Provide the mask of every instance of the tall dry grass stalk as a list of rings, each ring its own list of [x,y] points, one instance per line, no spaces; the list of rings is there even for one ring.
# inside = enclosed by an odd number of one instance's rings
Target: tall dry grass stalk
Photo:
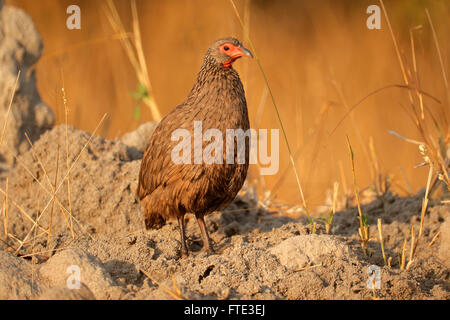
[[[370,163],[370,160],[369,153],[366,146],[357,122],[355,119],[354,115],[351,111],[351,107],[348,105],[346,97],[345,97],[341,87],[336,81],[332,81],[332,83],[340,98],[341,102],[345,108],[346,114],[348,114],[350,118],[354,132],[356,136],[358,139],[359,144],[362,150],[367,162]],[[372,179],[373,181],[375,178],[375,173],[372,167],[373,166],[369,166],[369,172]]]
[[[401,70],[402,76],[406,86],[409,86],[409,82],[408,78],[406,74],[406,70],[400,51],[396,37],[394,35],[392,27],[385,7],[384,4],[383,0],[380,0],[380,2],[384,15],[386,19],[387,25],[392,39],[399,64]],[[408,90],[408,94],[411,104],[413,103],[412,93]]]
[[[358,232],[363,250],[366,256],[369,254],[368,249],[369,237],[370,239],[369,232],[369,226],[367,220],[367,216],[362,213],[359,196],[359,192],[356,181],[356,177],[354,161],[354,155],[352,147],[349,139],[347,135],[347,143],[349,151],[351,163],[353,181],[355,200],[356,198],[357,207],[359,222],[360,226],[359,227]]]
[[[68,114],[69,110],[67,100],[65,89],[64,81],[64,77],[62,77],[63,85],[62,89],[61,87],[65,114],[65,140],[66,162],[66,170],[69,170],[70,163],[69,158],[69,152],[68,129]],[[72,238],[76,237],[75,236],[73,229],[72,205],[71,198],[71,191],[70,182],[71,178],[70,173],[67,178],[67,191],[69,211],[70,223],[70,227]]]
[[[382,252],[382,254],[385,266],[387,266],[387,262],[385,252],[384,246],[384,242],[382,230],[382,222],[381,218],[378,218],[377,223],[378,230],[379,236],[379,240]]]
[[[437,119],[429,112],[432,124],[427,123],[427,118],[424,111],[428,107],[424,104],[421,92],[415,51],[413,31],[421,28],[421,25],[410,29],[410,38],[413,64],[414,76],[417,82],[414,88],[417,93],[419,108],[416,107],[416,103],[409,89],[408,92],[411,108],[410,115],[423,141],[415,141],[410,138],[408,142],[418,143],[421,148],[421,153],[425,153],[427,158],[425,162],[439,171],[439,176],[443,182],[447,185],[448,190],[450,190],[450,179],[448,173],[448,167],[450,159],[447,158],[447,151],[450,141],[450,132],[448,114],[448,108],[450,101],[450,96],[447,78],[443,63],[442,56],[435,29],[430,15],[428,9],[424,9],[430,25],[441,68],[444,86],[446,90],[447,103],[440,103],[440,112],[442,116]],[[397,40],[394,34],[387,11],[382,0],[380,1],[383,11],[393,42],[401,72],[405,85],[409,87],[410,81],[408,75],[411,75],[401,55]],[[436,129],[431,131],[430,127]]]
[[[106,2],[109,10],[106,10],[107,17],[112,27],[116,33],[121,35],[120,39],[121,43],[134,70],[138,81],[139,98],[149,107],[154,121],[161,121],[161,115],[153,93],[152,86],[149,78],[149,74],[142,45],[142,41],[136,4],[135,0],[131,0],[131,7],[133,26],[133,41],[131,41],[129,33],[126,31],[116,7],[113,0],[107,0]]]
[[[419,100],[420,111],[421,119],[424,120],[425,118],[424,109],[423,94],[419,91],[421,91],[420,79],[418,75],[418,70],[417,65],[414,35],[413,32],[416,30],[421,30],[422,26],[420,25],[409,29],[410,36],[411,48],[411,53],[413,66],[415,81],[417,86],[415,91],[417,96]]]
[[[450,91],[447,77],[437,36],[431,17],[427,8],[425,10],[427,17],[429,23],[432,31],[433,37],[434,42],[438,56],[440,64],[443,81],[446,90],[447,104],[446,102],[447,107],[444,106],[441,110],[444,120],[444,127],[447,131],[447,136],[443,130],[439,138],[439,147],[435,148],[438,149],[432,154],[437,153],[437,162],[441,169],[440,176],[439,174],[440,179],[446,183],[448,189],[450,192],[450,179],[447,170],[450,165],[450,159],[447,158],[450,141],[450,137],[449,114],[448,109],[450,106]]]
[[[430,163],[428,176],[425,193],[422,203],[420,226],[418,238],[418,241],[422,235],[423,231],[423,227],[424,219],[428,204],[429,200],[430,185],[433,173],[433,165]]]
[[[438,56],[441,70],[444,84],[446,89],[447,99],[447,104],[450,104],[450,91],[447,77],[443,60],[439,43],[437,38],[437,34],[434,27],[429,11],[426,7],[425,11],[427,18],[429,24],[432,32],[434,42]],[[445,119],[449,120],[448,119],[448,111],[447,109],[443,109],[444,112],[446,116]]]
[[[48,234],[47,241],[47,247],[49,247],[50,242],[51,238],[52,224],[55,201],[56,196],[56,192],[55,192],[58,180],[59,165],[60,151],[59,131],[58,130],[57,137],[57,152],[56,167],[54,184],[52,198],[52,202],[50,211],[49,222]]]
[[[238,18],[246,39],[250,45],[255,60],[262,75],[270,97],[275,110],[280,127],[283,134],[283,137],[287,147],[291,164],[294,172],[302,203],[307,216],[310,223],[313,227],[313,233],[315,230],[315,224],[309,212],[305,198],[297,169],[295,163],[294,157],[288,140],[286,131],[284,127],[283,122],[280,115],[278,107],[268,80],[254,46],[252,41],[249,35],[248,30],[239,13],[235,4],[233,0],[229,0],[237,18]]]
[[[415,239],[415,237],[414,226],[415,225],[411,224],[411,240],[410,251],[409,260],[406,266],[406,270],[409,270],[412,265],[412,264],[414,260],[413,258],[414,258]]]
[[[389,132],[406,141],[418,145],[420,153],[424,161],[420,166],[425,165],[429,165],[428,175],[425,193],[422,203],[419,232],[416,238],[413,225],[411,225],[411,244],[408,264],[405,266],[406,256],[405,252],[406,240],[405,239],[399,261],[401,269],[409,270],[413,263],[416,250],[423,233],[423,227],[425,214],[428,206],[431,182],[435,170],[437,171],[437,175],[446,185],[448,190],[450,190],[450,181],[448,171],[449,161],[447,151],[449,147],[450,139],[448,108],[450,104],[450,94],[447,77],[437,36],[429,11],[425,9],[426,16],[430,27],[438,57],[446,94],[446,102],[439,104],[440,117],[436,118],[424,102],[422,91],[421,89],[416,54],[414,31],[422,29],[423,25],[410,28],[409,33],[411,49],[412,65],[412,73],[408,68],[401,55],[396,37],[394,35],[387,11],[382,0],[380,0],[397,56],[398,61],[404,82],[407,87],[410,83],[415,82],[414,90],[416,94],[416,100],[411,94],[410,89],[408,91],[411,108],[409,114],[413,121],[421,137],[422,141],[405,138],[393,131]]]
[[[433,172],[433,166],[430,162],[429,172],[426,187],[424,198],[423,197],[422,204],[420,222],[419,232],[417,238],[415,238],[415,235],[413,225],[411,227],[411,243],[410,260],[407,267],[408,270],[414,259],[414,255],[415,255],[418,244],[423,234],[423,229],[425,214],[428,206],[429,198],[430,185],[431,183]]]

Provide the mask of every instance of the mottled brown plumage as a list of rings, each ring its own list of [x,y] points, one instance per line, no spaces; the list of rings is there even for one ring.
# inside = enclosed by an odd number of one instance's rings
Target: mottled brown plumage
[[[203,132],[211,128],[219,129],[225,137],[226,129],[249,129],[249,120],[244,90],[238,74],[230,65],[239,57],[245,55],[251,56],[250,52],[242,46],[238,40],[232,37],[216,40],[206,53],[203,64],[193,87],[184,102],[166,115],[155,130],[146,149],[141,165],[137,195],[146,211],[145,224],[147,228],[160,228],[168,218],[177,218],[180,227],[182,256],[189,254],[185,243],[184,218],[185,213],[194,213],[200,227],[205,250],[212,251],[211,245],[204,220],[204,215],[228,206],[242,186],[246,177],[249,163],[249,142],[246,138],[245,164],[227,164],[224,145],[223,164],[187,164],[175,164],[171,157],[172,148],[180,142],[171,140],[171,135],[174,130],[182,128],[188,130],[193,138],[194,121],[202,121]],[[194,154],[194,142],[191,146],[191,158]],[[203,149],[212,142],[203,142]],[[235,140],[235,161],[237,155]]]

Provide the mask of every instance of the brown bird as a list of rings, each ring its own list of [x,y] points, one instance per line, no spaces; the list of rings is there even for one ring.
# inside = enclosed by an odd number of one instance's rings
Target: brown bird
[[[215,41],[206,52],[203,63],[193,87],[182,104],[176,107],[163,118],[152,135],[142,160],[137,191],[137,195],[145,209],[145,224],[147,229],[158,229],[170,218],[177,218],[181,236],[181,256],[188,256],[188,250],[186,245],[184,215],[188,213],[194,213],[200,228],[203,242],[203,250],[213,252],[212,246],[204,219],[205,215],[228,206],[242,186],[247,174],[249,162],[249,138],[245,139],[244,150],[239,147],[238,138],[231,136],[230,153],[225,146],[221,149],[215,149],[211,156],[215,159],[213,163],[204,161],[198,163],[194,157],[200,146],[205,153],[205,147],[217,140],[216,136],[208,141],[203,137],[201,142],[196,144],[195,139],[194,121],[201,121],[202,132],[212,129],[217,129],[225,136],[228,129],[242,129],[245,133],[249,128],[248,111],[243,86],[237,72],[232,66],[233,62],[243,56],[253,57],[250,51],[242,46],[241,42],[234,38],[224,38]],[[189,143],[194,135],[194,143],[190,144],[183,162],[173,161],[173,150],[180,142],[171,135],[178,129],[183,129],[190,134]],[[214,154],[218,150],[223,150],[222,154]],[[246,161],[239,161],[240,155]],[[226,157],[231,154],[230,159]]]

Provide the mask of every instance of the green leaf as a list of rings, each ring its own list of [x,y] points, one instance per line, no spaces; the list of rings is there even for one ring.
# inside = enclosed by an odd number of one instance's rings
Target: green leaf
[[[149,95],[148,96],[148,91],[146,87],[141,83],[138,83],[137,88],[137,92],[143,97],[148,97]]]
[[[362,218],[363,226],[366,226],[364,227],[368,226],[368,218],[366,214],[362,213]]]
[[[333,211],[330,211],[328,218],[328,224],[330,224],[333,216]]]
[[[138,82],[135,92],[131,92],[130,95],[135,99],[140,101],[145,99],[149,97],[148,91],[146,87],[143,84],[139,83]]]

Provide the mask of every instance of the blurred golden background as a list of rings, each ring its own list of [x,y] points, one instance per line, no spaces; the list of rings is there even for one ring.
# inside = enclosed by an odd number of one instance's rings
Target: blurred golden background
[[[352,188],[351,168],[346,140],[347,134],[354,150],[358,186],[362,188],[372,182],[375,174],[371,160],[370,141],[372,140],[381,173],[392,176],[392,190],[403,195],[416,192],[426,184],[427,168],[412,168],[422,161],[417,145],[410,144],[388,133],[391,129],[408,138],[422,140],[409,112],[408,90],[398,88],[389,88],[367,98],[332,132],[349,108],[371,92],[384,86],[404,83],[401,70],[387,22],[381,11],[381,30],[369,30],[366,26],[368,5],[381,4],[375,0],[350,1],[346,0],[235,0],[236,6],[248,27],[250,35],[275,97],[296,161],[308,205],[313,208],[324,203],[328,189],[332,188],[334,181],[345,183],[348,189]],[[78,128],[92,132],[105,112],[109,115],[100,135],[116,139],[144,122],[152,120],[151,112],[140,102],[140,116],[135,115],[138,102],[132,95],[138,84],[135,72],[118,37],[107,18],[108,7],[105,0],[10,0],[5,3],[23,8],[30,14],[43,38],[45,52],[36,67],[38,87],[43,100],[54,110],[58,124],[65,121],[61,90],[64,84],[70,110],[68,122]],[[174,0],[168,1],[136,0],[143,46],[154,98],[162,115],[180,103],[191,88],[207,48],[217,37],[237,36],[247,45],[239,22],[228,0]],[[449,75],[450,2],[445,0],[385,0],[385,6],[409,76],[414,79],[410,29],[422,25],[420,29],[413,31],[418,77],[422,90],[436,97],[448,108],[448,96],[442,75],[442,68]],[[242,59],[235,63],[245,85],[252,128],[279,128],[279,124],[262,76],[254,60]],[[280,133],[280,169],[278,175],[265,177],[265,188],[276,193],[278,199],[291,204],[301,204],[295,177],[292,171],[286,146]],[[76,3],[81,9],[81,30],[67,30],[66,25],[66,7]],[[132,31],[131,1],[116,0],[115,4],[126,29]],[[441,67],[425,8],[430,11],[445,68]],[[442,106],[424,96],[428,111],[439,120]]]

